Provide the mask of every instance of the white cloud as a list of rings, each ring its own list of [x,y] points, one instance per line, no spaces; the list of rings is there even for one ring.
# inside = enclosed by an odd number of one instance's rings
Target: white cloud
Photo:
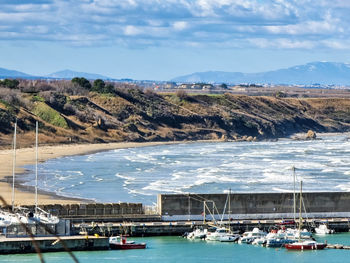
[[[142,31],[134,26],[133,25],[129,25],[125,27],[124,31],[125,35],[132,36],[140,34]]]
[[[64,36],[61,41],[76,45],[99,45],[114,43],[137,46],[168,45],[223,46],[272,48],[301,49],[308,49],[316,47],[349,49],[350,35],[349,31],[350,21],[348,17],[350,6],[342,1],[321,0],[316,2],[309,0],[151,0],[45,0],[32,1],[29,5],[26,1],[14,1],[9,0],[4,2],[0,11],[0,31],[1,41],[12,40],[31,40],[36,39],[48,41],[57,41],[57,36]]]
[[[188,27],[188,23],[184,21],[177,21],[173,23],[173,27],[175,30],[179,30],[180,31],[186,29]]]

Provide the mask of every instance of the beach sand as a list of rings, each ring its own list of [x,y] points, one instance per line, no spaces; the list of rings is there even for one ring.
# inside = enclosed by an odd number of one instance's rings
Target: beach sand
[[[171,144],[171,142],[152,142],[138,143],[127,142],[123,143],[91,144],[76,144],[53,146],[40,146],[39,148],[38,157],[40,163],[50,159],[73,155],[80,155],[115,149],[151,146],[163,144]],[[0,150],[0,194],[10,206],[12,197],[12,179],[13,157],[13,150]],[[15,181],[21,181],[21,178],[26,171],[23,167],[24,165],[35,164],[35,148],[23,148],[16,151],[16,177]],[[38,204],[57,204],[80,203],[85,203],[90,201],[88,200],[74,199],[58,196],[52,193],[46,193],[40,190],[38,197]],[[17,184],[15,188],[15,205],[30,205],[34,204],[35,196],[33,187],[27,189]]]

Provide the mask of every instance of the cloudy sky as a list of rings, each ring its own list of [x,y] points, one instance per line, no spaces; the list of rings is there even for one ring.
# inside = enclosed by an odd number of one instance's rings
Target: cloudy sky
[[[350,62],[350,1],[334,0],[149,0],[42,0],[32,1],[10,0],[0,0],[0,67],[19,70],[32,74],[45,74],[64,69],[104,74],[111,77],[122,78],[167,80],[177,76],[194,72],[212,70],[250,72],[266,71],[316,61]]]

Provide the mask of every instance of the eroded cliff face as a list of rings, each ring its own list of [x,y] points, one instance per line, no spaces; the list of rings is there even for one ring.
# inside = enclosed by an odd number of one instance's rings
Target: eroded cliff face
[[[42,98],[37,94],[19,93],[28,103],[9,103],[5,101],[0,101],[0,147],[5,148],[11,147],[14,122],[18,119],[18,137],[19,147],[25,147],[33,144],[34,137],[35,121],[39,121],[41,143],[55,144],[62,143],[114,142],[127,141],[169,141],[218,139],[227,140],[253,140],[272,139],[289,136],[294,133],[312,130],[318,132],[341,132],[350,131],[350,99],[308,99],[240,96],[228,94],[218,95],[191,95],[181,96],[174,94],[157,94],[153,92],[144,92],[139,89],[117,89],[115,94],[104,94],[90,93],[84,96],[70,96],[63,94],[51,94],[49,99]]]

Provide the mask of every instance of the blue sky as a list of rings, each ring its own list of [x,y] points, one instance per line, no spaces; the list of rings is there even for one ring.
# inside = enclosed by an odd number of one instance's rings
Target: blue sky
[[[64,69],[103,74],[115,78],[125,78],[167,80],[180,75],[209,70],[251,72],[266,71],[316,61],[350,62],[350,1],[334,0],[317,0],[313,1],[299,0],[145,0],[42,0],[35,1],[0,0],[0,67],[19,70],[31,74],[41,75]]]

